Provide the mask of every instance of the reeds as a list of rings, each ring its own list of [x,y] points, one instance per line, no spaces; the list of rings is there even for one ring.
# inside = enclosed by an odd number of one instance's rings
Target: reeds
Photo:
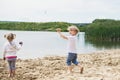
[[[86,29],[86,38],[90,40],[96,40],[111,41],[120,41],[120,21],[107,19],[98,19],[94,20],[92,24],[88,25]]]

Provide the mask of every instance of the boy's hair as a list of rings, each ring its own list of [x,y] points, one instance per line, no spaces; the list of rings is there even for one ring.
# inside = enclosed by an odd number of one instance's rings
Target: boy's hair
[[[9,39],[15,39],[16,35],[12,33],[8,33],[10,34],[6,34],[5,33],[4,38]]]
[[[80,31],[77,26],[73,25],[71,27],[70,25],[67,29],[68,31],[71,30],[75,30],[77,34],[79,31]]]

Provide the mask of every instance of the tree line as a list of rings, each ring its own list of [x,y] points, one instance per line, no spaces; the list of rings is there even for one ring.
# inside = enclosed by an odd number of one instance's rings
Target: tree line
[[[86,39],[90,40],[105,41],[120,41],[120,20],[104,19],[96,19],[91,23],[75,23],[59,22],[47,22],[43,23],[41,22],[12,22],[6,21],[8,22],[0,21],[0,29],[3,30],[16,30],[31,31],[55,31],[57,27],[58,28],[61,28],[63,32],[64,30],[66,33],[68,26],[75,25],[79,28],[81,32],[85,32],[86,35]]]
[[[106,19],[98,19],[94,20],[91,24],[87,26],[85,30],[86,34],[86,38],[90,40],[94,40],[107,41],[120,41],[120,20],[116,20]]]
[[[1,21],[0,24],[0,29],[3,30],[16,30],[29,31],[55,31],[56,28],[62,28],[64,32],[65,30],[66,32],[67,27],[71,25],[70,23],[62,22],[48,22],[44,23],[40,22],[7,22]]]

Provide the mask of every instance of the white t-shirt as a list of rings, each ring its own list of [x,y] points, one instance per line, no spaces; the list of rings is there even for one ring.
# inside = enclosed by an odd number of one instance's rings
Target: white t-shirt
[[[5,57],[7,57],[16,56],[16,52],[21,48],[21,45],[17,45],[14,41],[10,42],[6,42],[4,46],[4,52],[6,53]]]
[[[67,36],[68,40],[67,48],[68,52],[75,53],[77,53],[76,45],[77,37],[75,36]]]

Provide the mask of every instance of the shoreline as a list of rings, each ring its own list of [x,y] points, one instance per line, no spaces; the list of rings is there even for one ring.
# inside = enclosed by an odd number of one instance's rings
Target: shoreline
[[[72,74],[67,74],[66,69],[66,57],[58,56],[49,56],[41,58],[32,59],[28,59],[22,60],[23,59],[18,59],[16,63],[16,75],[13,80],[120,80],[120,49],[110,49],[112,50],[99,51],[88,54],[78,54],[78,60],[84,68],[84,70],[83,74],[80,74],[77,67],[74,68],[74,73]],[[0,59],[0,80],[9,80],[8,75],[7,62]]]

